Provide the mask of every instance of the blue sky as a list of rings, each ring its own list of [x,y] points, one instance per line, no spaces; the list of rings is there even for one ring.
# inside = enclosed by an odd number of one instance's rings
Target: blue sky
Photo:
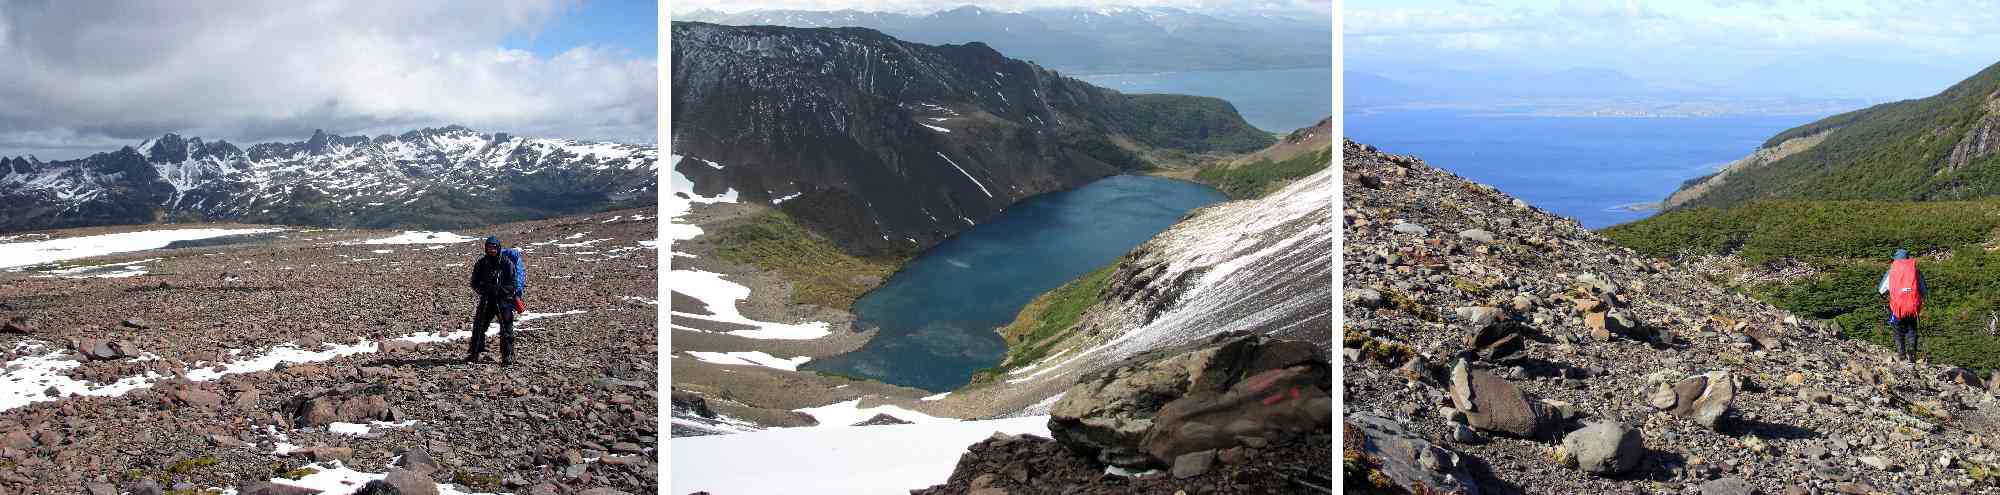
[[[1368,72],[1393,79],[1435,77],[1443,70],[1458,74],[1547,73],[1573,69],[1611,69],[1666,88],[1774,92],[1788,96],[1886,99],[1923,97],[2000,60],[2000,14],[1991,2],[1960,0],[1798,2],[1779,0],[1648,1],[1558,0],[1499,2],[1472,0],[1350,0],[1342,7],[1345,70]]]
[[[509,36],[503,43],[506,47],[527,50],[541,56],[553,56],[575,47],[593,45],[628,50],[632,55],[650,58],[657,58],[658,2],[651,0],[585,0],[560,6],[553,20],[545,26]]]

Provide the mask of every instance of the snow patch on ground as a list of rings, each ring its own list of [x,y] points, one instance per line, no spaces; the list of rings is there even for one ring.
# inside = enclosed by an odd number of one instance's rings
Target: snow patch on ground
[[[24,242],[0,243],[0,268],[15,268],[53,262],[128,252],[163,248],[175,241],[204,239],[232,235],[274,232],[282,230],[277,228],[255,229],[226,229],[200,228],[131,232]]]
[[[833,427],[846,426],[865,421],[879,414],[884,414],[913,423],[956,422],[961,421],[953,418],[941,418],[888,404],[865,408],[859,408],[860,398],[813,408],[804,408],[794,410],[814,417],[821,427]]]
[[[824,322],[807,322],[799,324],[785,324],[753,320],[741,315],[735,303],[748,298],[751,292],[748,287],[725,280],[722,274],[696,270],[670,270],[666,275],[666,287],[701,301],[711,315],[699,315],[676,310],[671,312],[670,317],[677,316],[750,326],[756,329],[721,332],[731,335],[749,338],[795,340],[807,340],[820,338],[831,334],[830,325]],[[702,331],[674,324],[674,329]]]
[[[367,424],[336,422],[331,423],[326,427],[329,433],[357,436],[366,435],[375,428],[392,429],[408,427],[415,424],[415,420],[407,420],[399,422],[372,421]]]
[[[921,125],[935,131],[944,133],[948,133],[952,132],[948,129],[928,124],[918,123]]]
[[[946,482],[967,447],[996,433],[1049,435],[1047,415],[993,420],[851,427],[779,428],[739,434],[671,438],[673,485],[675,492],[707,491],[713,493],[898,493]],[[786,476],[771,476],[770,466],[785,466]]]
[[[919,399],[921,401],[934,401],[943,399],[949,396],[952,392],[944,392],[937,394],[933,395],[924,397]]]
[[[401,234],[391,237],[365,240],[364,244],[376,245],[389,244],[444,244],[457,243],[480,240],[480,238],[464,236],[448,232],[410,231],[405,231]]]
[[[303,467],[314,469],[316,473],[296,479],[276,478],[271,479],[270,483],[309,489],[328,494],[345,493],[352,493],[369,482],[385,478],[388,473],[369,473],[354,470],[343,465],[340,461],[334,460],[321,463],[310,464]],[[441,483],[436,485],[438,495],[494,495],[464,490],[453,484]],[[238,495],[234,488],[220,489],[223,495]]]
[[[685,353],[702,361],[727,365],[749,365],[762,366],[789,371],[797,371],[797,367],[811,360],[806,356],[799,356],[791,358],[780,358],[761,351],[733,352],[715,352],[685,351]]]

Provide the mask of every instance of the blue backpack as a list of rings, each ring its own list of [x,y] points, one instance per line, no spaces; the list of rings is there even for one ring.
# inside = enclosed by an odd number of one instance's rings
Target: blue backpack
[[[508,248],[501,250],[501,254],[509,263],[512,268],[515,281],[516,297],[524,297],[525,292],[525,264],[523,260],[523,254],[519,248]]]

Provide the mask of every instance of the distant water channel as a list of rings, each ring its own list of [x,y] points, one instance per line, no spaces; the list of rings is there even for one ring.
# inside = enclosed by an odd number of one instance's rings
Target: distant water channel
[[[1221,192],[1199,184],[1147,176],[1113,176],[1070,191],[1042,195],[1018,203],[988,223],[974,227],[923,254],[853,305],[857,328],[881,328],[881,332],[856,352],[808,362],[803,369],[840,373],[934,391],[950,390],[966,384],[976,370],[997,365],[1007,349],[996,329],[1007,325],[1031,299],[1097,268],[1105,266],[1178,221],[1189,210],[1227,199]]]

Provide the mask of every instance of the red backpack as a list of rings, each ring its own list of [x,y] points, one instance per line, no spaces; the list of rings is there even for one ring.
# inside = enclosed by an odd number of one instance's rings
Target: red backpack
[[[1921,292],[1919,288],[1919,278],[1915,259],[1893,260],[1889,272],[1889,299],[1891,314],[1897,319],[1904,319],[1917,315],[1921,308]]]

